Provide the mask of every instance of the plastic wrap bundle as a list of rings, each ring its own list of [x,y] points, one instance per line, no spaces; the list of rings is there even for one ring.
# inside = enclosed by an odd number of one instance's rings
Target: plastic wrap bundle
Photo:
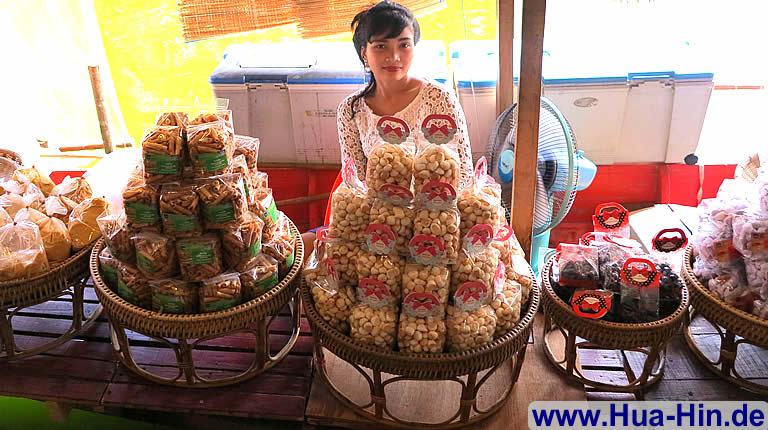
[[[746,260],[764,260],[768,261],[768,213],[749,213],[734,216],[732,220],[733,236],[733,246]]]
[[[398,118],[384,115],[377,123],[377,128],[382,139],[381,143],[374,145],[368,157],[366,169],[366,181],[369,197],[377,197],[399,205],[409,205],[413,198],[411,187],[413,177],[414,155],[414,149],[412,141],[408,139],[410,130],[406,123]]]
[[[331,205],[329,231],[331,235],[344,241],[357,242],[364,240],[364,233],[369,221],[371,206],[371,200],[367,198],[365,185],[358,179],[356,169],[352,158],[345,160],[342,171],[343,181],[333,194],[331,201]]]

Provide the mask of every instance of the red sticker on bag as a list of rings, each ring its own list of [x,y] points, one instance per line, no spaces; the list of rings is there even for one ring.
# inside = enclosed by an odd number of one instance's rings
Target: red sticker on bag
[[[395,247],[397,236],[389,225],[375,223],[377,224],[369,224],[365,231],[366,244],[369,252],[379,255],[386,255],[392,253]]]
[[[679,228],[673,228],[671,229],[663,229],[657,233],[652,242],[652,248],[657,251],[667,253],[674,252],[686,246],[688,242],[688,238],[683,230]]]
[[[502,225],[499,229],[494,238],[494,241],[498,241],[505,242],[509,240],[514,234],[514,231],[510,225]]]
[[[420,318],[424,318],[432,316],[441,316],[442,306],[436,293],[422,292],[412,292],[405,297],[403,301],[403,311],[408,316]]]
[[[478,309],[488,301],[489,297],[489,288],[485,283],[478,281],[467,281],[469,282],[462,283],[454,295],[454,303],[456,307],[463,311],[472,311]]]
[[[357,295],[360,302],[374,308],[378,308],[390,305],[394,303],[394,298],[389,288],[384,282],[374,278],[363,278],[358,282]]]
[[[406,141],[410,134],[410,130],[407,124],[401,119],[391,116],[385,116],[380,118],[377,124],[377,129],[380,136],[386,142],[393,144],[401,144]]]
[[[475,255],[487,249],[493,239],[493,228],[488,224],[479,224],[472,227],[463,238],[463,248],[469,255]]]
[[[572,309],[577,316],[590,319],[599,319],[606,315],[610,310],[612,306],[613,293],[602,290],[581,290],[575,292],[571,300]]]
[[[593,217],[593,221],[596,225],[595,228],[601,227],[607,230],[615,230],[628,225],[629,217],[629,212],[621,204],[613,202],[604,203],[597,206]]]
[[[413,194],[409,189],[396,184],[385,184],[380,187],[378,193],[381,198],[393,204],[402,206],[410,203],[413,199]]]
[[[450,142],[454,137],[457,131],[457,128],[455,120],[452,116],[441,114],[431,114],[426,117],[422,123],[421,129],[427,141],[434,144],[444,144]]]
[[[439,237],[433,235],[423,234],[417,234],[409,242],[409,249],[412,257],[418,264],[425,265],[435,265],[444,263],[446,255],[445,244]]]
[[[438,208],[453,204],[457,197],[457,193],[454,187],[448,183],[434,180],[436,181],[430,181],[423,185],[420,192],[428,207],[436,207]]]
[[[656,268],[656,266],[652,261],[641,258],[628,258],[625,262],[622,268],[620,276],[622,281],[625,285],[629,285],[639,287],[648,287],[650,288],[659,287],[660,281],[660,274]]]

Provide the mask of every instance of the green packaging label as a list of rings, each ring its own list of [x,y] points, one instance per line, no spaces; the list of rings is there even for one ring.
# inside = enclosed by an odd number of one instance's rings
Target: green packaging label
[[[156,224],[159,220],[158,206],[154,205],[150,205],[143,203],[136,202],[134,203],[130,203],[125,206],[126,215],[128,219],[135,223],[146,224]]]
[[[284,262],[286,268],[289,270],[293,267],[295,260],[295,251],[294,251],[286,258],[285,263]]]
[[[101,268],[102,272],[102,276],[109,287],[113,289],[117,286],[118,282],[118,273],[113,266],[101,264]]]
[[[239,300],[235,299],[230,299],[226,300],[219,300],[211,302],[201,304],[201,310],[204,312],[214,312],[223,310],[231,308],[239,304]]]
[[[196,216],[192,215],[188,215],[168,213],[164,213],[163,217],[165,224],[171,227],[173,231],[178,232],[185,232],[194,231],[198,229],[198,220]]]
[[[181,248],[184,253],[190,256],[190,263],[196,265],[208,265],[214,263],[214,250],[212,246],[205,244],[187,243],[189,244],[182,244]]]
[[[135,305],[139,305],[139,301],[138,298],[132,289],[129,288],[122,280],[118,279],[117,286],[117,291],[119,296],[128,302]]]
[[[261,252],[262,246],[261,240],[259,240],[253,244],[249,249],[249,256],[251,257],[255,257]]]
[[[180,157],[168,155],[145,153],[144,156],[144,168],[147,173],[168,175],[179,174],[181,171],[181,162]]]
[[[215,224],[222,224],[234,221],[236,220],[235,211],[232,202],[227,202],[219,205],[211,206],[205,206],[203,212],[207,222]]]
[[[181,297],[163,294],[155,294],[154,296],[155,306],[158,312],[178,314],[182,314],[185,313],[185,304]]]
[[[229,166],[229,161],[226,155],[225,151],[221,151],[217,153],[199,153],[197,156],[198,160],[204,171],[209,172],[213,172],[225,170]]]
[[[277,285],[278,285],[279,281],[278,273],[275,272],[269,277],[261,280],[254,283],[254,289],[257,290],[257,296],[262,294],[266,292]]]
[[[267,210],[267,214],[270,219],[274,222],[276,223],[278,219],[278,213],[276,205],[276,204],[273,198],[271,201],[270,205]]]
[[[143,272],[148,273],[154,273],[155,269],[152,261],[148,257],[141,253],[136,253],[137,264],[138,268]]]

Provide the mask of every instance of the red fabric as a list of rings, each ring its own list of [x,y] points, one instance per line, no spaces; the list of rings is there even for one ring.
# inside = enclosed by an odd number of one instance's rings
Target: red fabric
[[[341,185],[342,181],[342,176],[340,171],[336,178],[331,191],[331,195],[328,200],[326,208],[324,223],[327,226],[330,222],[331,204],[332,195],[335,190]]]

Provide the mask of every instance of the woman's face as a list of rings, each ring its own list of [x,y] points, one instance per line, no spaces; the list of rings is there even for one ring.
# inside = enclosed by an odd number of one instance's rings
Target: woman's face
[[[362,54],[366,60],[377,81],[401,80],[407,77],[414,55],[414,41],[413,28],[408,26],[395,38],[380,38],[374,37],[365,47]]]

